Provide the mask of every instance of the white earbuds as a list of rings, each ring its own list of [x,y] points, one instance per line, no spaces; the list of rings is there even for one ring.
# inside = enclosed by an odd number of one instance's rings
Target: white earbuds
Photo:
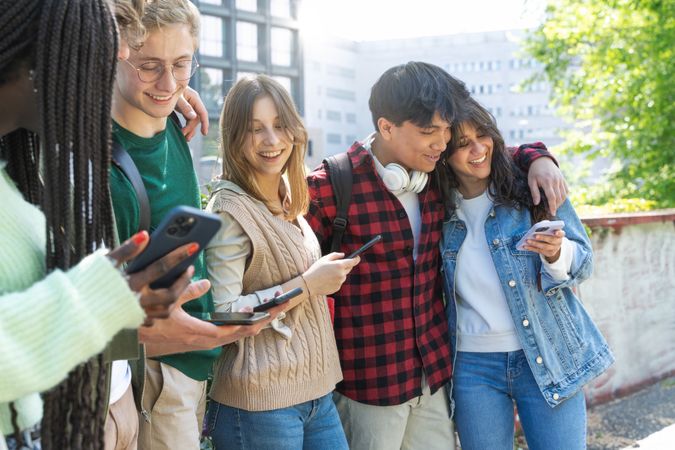
[[[413,171],[409,174],[405,168],[398,164],[394,163],[390,163],[385,167],[381,174],[385,186],[395,195],[399,195],[405,192],[409,192],[420,193],[426,185],[428,180],[428,174],[420,171]]]

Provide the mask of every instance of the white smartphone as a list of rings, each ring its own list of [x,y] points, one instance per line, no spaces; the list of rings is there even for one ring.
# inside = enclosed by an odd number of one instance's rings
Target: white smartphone
[[[553,235],[555,231],[564,229],[564,221],[559,220],[555,221],[544,220],[537,223],[532,226],[527,232],[518,242],[516,245],[516,249],[523,251],[526,251],[523,247],[528,239],[533,239],[535,234]]]

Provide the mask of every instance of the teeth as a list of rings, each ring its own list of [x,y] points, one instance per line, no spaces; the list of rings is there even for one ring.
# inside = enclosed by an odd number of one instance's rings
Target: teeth
[[[173,96],[167,96],[163,97],[150,94],[147,94],[147,95],[156,100],[160,101],[164,101],[168,100]]]
[[[486,160],[487,154],[480,158],[475,160],[469,161],[470,164],[480,164]]]
[[[274,152],[267,152],[261,153],[260,152],[261,156],[268,158],[273,158],[280,155],[281,153],[281,151],[278,151]]]

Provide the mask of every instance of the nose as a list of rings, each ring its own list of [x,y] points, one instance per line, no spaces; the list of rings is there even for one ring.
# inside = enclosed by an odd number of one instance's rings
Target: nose
[[[277,145],[280,141],[280,139],[275,129],[273,128],[267,128],[265,134],[265,144],[268,145],[273,146]]]
[[[170,68],[165,67],[163,72],[160,78],[156,83],[157,88],[167,92],[174,92],[177,87],[177,83],[172,73]]]
[[[441,152],[445,150],[450,139],[449,132],[449,131],[441,134],[437,136],[437,138],[432,142],[431,147],[433,150],[437,151],[441,151]]]

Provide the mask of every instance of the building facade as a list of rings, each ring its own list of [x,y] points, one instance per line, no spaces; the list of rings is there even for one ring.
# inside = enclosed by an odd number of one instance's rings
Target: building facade
[[[305,45],[306,89],[306,124],[311,130],[315,149],[324,150],[324,154],[314,154],[312,158],[320,161],[322,157],[345,150],[355,138],[362,139],[375,129],[367,106],[371,86],[387,68],[410,61],[424,61],[440,66],[465,83],[474,96],[492,112],[508,145],[537,140],[543,141],[551,147],[563,141],[557,132],[567,124],[555,116],[549,106],[550,89],[546,83],[538,82],[521,89],[521,83],[532,76],[537,68],[533,59],[523,55],[522,42],[525,31],[515,30],[365,42],[353,42],[345,40],[308,40]],[[336,65],[352,69],[354,76],[346,77],[328,76],[328,68]],[[336,92],[349,92],[349,100],[338,100],[329,95]]]
[[[224,96],[237,79],[250,74],[265,73],[276,79],[289,90],[301,113],[304,107],[303,54],[300,42],[298,19],[299,0],[193,0],[201,13],[201,31],[198,58],[200,68],[190,83],[200,94],[209,112],[211,127],[208,137],[196,136],[191,143],[195,162],[202,160],[198,170],[202,182],[219,173],[218,169],[213,167],[218,151],[218,120]]]

